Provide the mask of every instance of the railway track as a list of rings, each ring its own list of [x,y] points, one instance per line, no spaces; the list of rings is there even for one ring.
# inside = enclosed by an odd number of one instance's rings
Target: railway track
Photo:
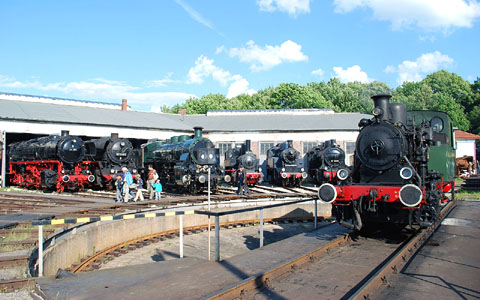
[[[445,206],[436,223],[429,227],[404,236],[394,242],[385,240],[385,235],[381,239],[375,238],[358,236],[352,233],[332,241],[326,245],[311,252],[279,265],[260,274],[248,278],[239,283],[209,297],[209,299],[277,299],[296,298],[363,299],[371,299],[372,294],[382,285],[389,284],[389,276],[399,271],[428,239],[456,203],[456,199]]]

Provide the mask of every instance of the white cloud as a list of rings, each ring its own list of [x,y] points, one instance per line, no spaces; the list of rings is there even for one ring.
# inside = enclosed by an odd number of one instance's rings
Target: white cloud
[[[146,86],[150,88],[155,87],[164,87],[168,85],[170,83],[176,83],[180,81],[176,80],[175,80],[171,78],[173,76],[173,72],[169,72],[163,79],[157,80],[151,80],[145,81]]]
[[[229,99],[237,96],[243,94],[252,95],[256,93],[256,91],[248,88],[249,84],[247,80],[243,78],[240,79],[235,81],[230,85],[230,86],[226,97]]]
[[[387,66],[384,71],[387,73],[398,73],[398,77],[397,82],[401,84],[406,81],[418,81],[422,80],[426,73],[430,73],[449,66],[455,61],[447,55],[442,54],[438,51],[434,51],[436,52],[422,54],[421,56],[414,61],[410,61],[406,60],[404,61],[396,67],[392,66]]]
[[[222,36],[224,35],[218,31],[210,21],[206,19],[198,12],[190,6],[182,1],[183,0],[175,0],[176,3],[180,5],[191,18],[201,24],[216,32],[218,34]]]
[[[250,70],[256,71],[267,70],[275,66],[285,62],[294,62],[307,61],[308,57],[301,51],[302,46],[290,40],[287,40],[279,46],[273,46],[267,45],[264,47],[257,46],[254,41],[248,41],[245,48],[234,48],[230,49],[229,54],[232,57],[238,57],[241,62],[251,63]]]
[[[42,91],[51,91],[63,93],[70,98],[76,98],[96,100],[113,100],[118,102],[124,98],[128,99],[129,105],[134,105],[150,106],[173,105],[191,98],[198,98],[194,94],[175,92],[141,92],[142,88],[129,85],[123,82],[108,80],[100,78],[94,79],[90,81],[66,82],[44,84],[38,80],[22,82],[10,77],[0,75],[0,87],[23,89],[30,89]]]
[[[257,92],[248,88],[249,84],[247,80],[242,77],[243,76],[237,74],[233,75],[229,72],[224,70],[221,68],[214,65],[214,60],[208,58],[208,57],[201,55],[195,62],[195,66],[190,69],[187,75],[187,83],[192,84],[194,83],[199,84],[203,83],[205,79],[211,76],[215,81],[219,82],[222,86],[226,86],[227,84],[231,83],[227,94],[227,98],[231,98],[237,96],[241,94],[252,94]]]
[[[324,73],[324,71],[320,68],[315,70],[314,70],[310,73],[313,75],[320,76],[318,77],[323,77]]]
[[[375,18],[391,22],[393,29],[399,29],[414,25],[426,30],[432,31],[441,30],[447,32],[455,27],[472,27],[474,22],[480,15],[480,3],[476,0],[334,0],[335,12],[340,13],[348,13],[360,7],[366,7],[372,9]]]
[[[368,77],[366,72],[361,71],[361,67],[357,65],[353,66],[348,68],[344,70],[342,67],[334,67],[333,69],[336,74],[335,78],[336,77],[338,77],[341,81],[345,83],[352,82],[357,82],[368,83],[373,81],[374,80]]]
[[[287,12],[290,16],[295,17],[300,14],[305,13],[310,13],[310,0],[257,0],[257,4],[260,10],[264,11],[271,12],[278,10],[283,12]]]
[[[225,52],[225,47],[226,46],[222,45],[218,47],[217,46],[215,53],[215,54],[219,54],[223,52],[224,50]]]

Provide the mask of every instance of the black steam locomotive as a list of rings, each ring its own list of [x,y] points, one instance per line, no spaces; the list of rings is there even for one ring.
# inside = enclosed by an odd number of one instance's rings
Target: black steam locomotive
[[[409,224],[413,225],[428,226],[435,220],[439,209],[439,203],[443,196],[442,174],[434,169],[428,168],[430,147],[434,146],[434,131],[429,121],[417,122],[411,118],[407,118],[407,112],[403,103],[389,103],[390,95],[379,95],[372,97],[374,102],[373,119],[362,119],[359,124],[361,130],[357,138],[351,184],[335,186],[329,183],[325,183],[318,189],[319,198],[325,202],[333,203],[332,213],[342,225],[353,229],[360,230],[364,224],[381,223],[394,223],[404,225]]]
[[[179,136],[175,136],[165,141],[149,141],[149,143],[142,145],[143,153],[143,166],[145,167],[150,164],[156,169],[162,184],[166,189],[179,192],[186,191],[192,194],[200,192],[208,187],[208,170],[210,170],[210,186],[212,191],[215,192],[219,181],[224,176],[220,166],[219,148],[217,150],[209,139],[202,137],[202,127],[194,127],[194,136],[183,135]]]
[[[97,170],[96,179],[96,184],[99,186],[104,186],[112,181],[112,179],[119,171],[120,173],[122,167],[126,167],[135,173],[139,162],[140,157],[139,150],[134,148],[131,142],[125,138],[119,138],[118,134],[112,133],[110,137],[104,137],[96,139],[92,139],[85,142],[87,147],[90,151],[86,158],[92,161],[98,161],[101,168]]]
[[[29,188],[48,190],[56,190],[60,192],[65,189],[72,190],[80,190],[92,184],[95,180],[96,171],[99,167],[98,164],[83,161],[87,152],[84,141],[80,138],[75,136],[70,136],[68,131],[62,131],[61,136],[57,135],[52,135],[11,144],[8,151],[9,165],[9,177],[12,184]]]
[[[267,163],[266,167],[267,175],[271,183],[285,187],[289,186],[291,187],[296,186],[300,186],[301,182],[309,175],[305,171],[303,158],[300,158],[300,154],[297,150],[293,148],[293,140],[289,140],[286,142],[280,143],[273,147],[267,150]]]
[[[251,186],[255,186],[256,184],[260,184],[263,180],[263,175],[259,168],[259,161],[256,156],[251,150],[251,140],[246,140],[245,144],[237,145],[235,148],[227,150],[225,153],[225,174],[224,181],[234,184],[236,183],[235,175],[241,166],[246,170],[247,175],[247,184]]]
[[[350,168],[345,165],[345,152],[336,144],[336,140],[332,139],[320,144],[314,148],[310,150],[307,154],[308,172],[311,179],[314,183],[320,185],[326,182],[335,183],[333,184],[347,183],[351,179],[350,174]]]

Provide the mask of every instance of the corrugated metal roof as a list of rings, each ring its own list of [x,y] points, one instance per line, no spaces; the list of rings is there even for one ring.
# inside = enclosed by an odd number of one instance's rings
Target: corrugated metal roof
[[[371,118],[370,115],[355,113],[342,113],[319,115],[295,115],[293,110],[291,115],[277,114],[264,114],[260,116],[245,114],[211,116],[201,115],[186,115],[183,122],[181,115],[133,111],[125,111],[88,107],[6,100],[0,100],[0,119],[23,120],[27,121],[69,123],[91,125],[127,127],[131,128],[186,131],[191,131],[194,126],[202,126],[206,132],[226,132],[265,131],[305,131],[358,130],[358,121],[363,118]]]
[[[148,112],[126,111],[89,107],[43,103],[4,100],[0,100],[0,119],[6,119],[45,122],[69,123],[91,125],[111,126],[152,129],[185,130],[191,130],[192,126],[182,121],[179,115],[163,114]]]
[[[371,118],[370,115],[355,113],[341,113],[321,115],[295,115],[292,111],[292,115],[278,115],[274,114],[256,115],[252,115],[210,116],[206,117],[202,115],[186,115],[185,120],[194,125],[204,127],[205,131],[228,131],[232,132],[245,131],[310,131],[343,130],[358,130],[358,122],[363,118]]]

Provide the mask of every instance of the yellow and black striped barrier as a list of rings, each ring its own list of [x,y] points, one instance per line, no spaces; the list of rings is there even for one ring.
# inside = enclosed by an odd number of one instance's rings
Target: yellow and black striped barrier
[[[33,221],[31,225],[51,225],[72,224],[94,222],[101,221],[124,220],[130,219],[151,218],[167,216],[184,215],[194,214],[196,212],[193,210],[188,210],[186,211],[172,211],[166,212],[146,213],[119,215],[114,216],[112,215],[96,217],[71,218],[59,219],[43,220]]]

